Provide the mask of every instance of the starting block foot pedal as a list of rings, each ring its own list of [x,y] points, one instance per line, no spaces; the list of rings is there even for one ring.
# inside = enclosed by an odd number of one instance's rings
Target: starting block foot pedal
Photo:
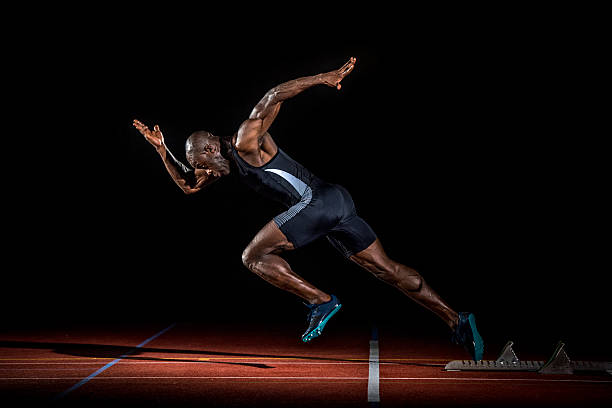
[[[559,341],[552,355],[546,363],[542,367],[538,372],[542,374],[573,374],[574,370],[573,371],[572,363],[569,357],[565,351],[565,345],[563,342]]]
[[[513,365],[515,366],[521,363],[517,356],[512,347],[514,342],[508,341],[502,350],[499,356],[495,361],[502,366],[507,365]]]

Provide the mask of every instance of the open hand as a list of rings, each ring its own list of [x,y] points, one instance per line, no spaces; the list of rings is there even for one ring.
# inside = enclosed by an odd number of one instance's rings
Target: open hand
[[[155,125],[153,131],[152,131],[145,125],[141,122],[135,119],[133,122],[133,126],[144,136],[146,140],[154,146],[158,151],[165,147],[163,135],[158,125]]]
[[[340,69],[326,73],[322,74],[322,78],[324,83],[329,86],[335,87],[339,90],[342,88],[340,83],[353,69],[355,65],[356,61],[356,57],[351,57],[349,61],[343,65]]]

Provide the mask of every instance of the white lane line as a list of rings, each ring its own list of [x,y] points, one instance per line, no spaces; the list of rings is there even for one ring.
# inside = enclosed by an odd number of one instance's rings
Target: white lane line
[[[379,369],[379,355],[378,332],[375,326],[372,330],[372,340],[370,340],[369,368],[368,381],[368,403],[376,403],[380,402],[379,383],[380,378]]]
[[[297,380],[295,379],[304,380],[367,380],[366,377],[305,377],[300,376],[296,377],[284,376],[99,376],[91,379],[92,380],[114,380],[137,379],[150,379],[154,380],[163,379],[243,379],[281,380]],[[0,380],[74,380],[82,378],[80,377],[13,377],[9,378],[0,378]]]
[[[380,380],[417,381],[424,380],[447,381],[475,381],[479,382],[484,381],[502,381],[515,382],[519,381],[528,382],[560,382],[583,383],[612,383],[612,380],[592,380],[570,379],[547,379],[525,378],[479,378],[475,377],[453,378],[425,377],[387,377]]]
[[[296,377],[284,376],[99,376],[91,379],[94,380],[125,380],[130,379],[135,380],[186,379],[210,380],[219,379],[239,380],[243,379],[252,380],[358,380],[366,381],[369,377],[318,377],[300,376]],[[383,377],[378,380],[385,381],[411,381],[415,382],[422,381],[438,381],[442,382],[453,381],[476,382],[496,382],[494,381],[507,382],[558,383],[593,383],[612,384],[612,380],[594,380],[572,379],[539,379],[517,378],[457,378],[421,377]],[[78,380],[82,377],[9,377],[7,378],[0,378],[0,380]]]
[[[150,364],[228,364],[237,365],[256,364],[279,365],[368,365],[368,362],[289,362],[263,361],[246,361],[242,362],[228,361],[187,361],[183,362],[177,361],[140,361],[136,362],[122,361],[117,363],[117,365]],[[99,363],[9,363],[8,365],[61,365],[59,366],[67,365],[85,365],[83,366],[99,365]],[[0,368],[0,370],[18,370],[21,368]],[[383,364],[399,365],[401,363],[379,363]],[[36,368],[26,368],[29,369],[36,370]]]

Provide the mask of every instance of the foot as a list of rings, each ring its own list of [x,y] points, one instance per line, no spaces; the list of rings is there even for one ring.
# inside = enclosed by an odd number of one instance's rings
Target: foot
[[[458,322],[451,339],[453,343],[463,345],[475,362],[483,359],[484,346],[483,341],[476,327],[475,317],[472,313],[460,312]]]
[[[305,305],[310,309],[307,319],[309,324],[307,330],[302,336],[302,341],[307,342],[319,336],[322,332],[327,322],[341,307],[341,305],[335,295],[331,295],[331,300],[321,304],[309,304]]]

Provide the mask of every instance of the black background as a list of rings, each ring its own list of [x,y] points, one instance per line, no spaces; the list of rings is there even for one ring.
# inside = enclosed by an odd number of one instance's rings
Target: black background
[[[224,15],[195,10],[96,8],[76,10],[69,18],[28,20],[17,32],[26,45],[12,45],[14,72],[7,76],[5,171],[5,255],[3,308],[6,321],[40,324],[53,321],[152,320],[250,321],[260,319],[301,320],[305,311],[299,300],[265,283],[242,266],[240,254],[258,229],[283,209],[259,197],[231,177],[194,196],[185,196],[173,183],[155,152],[131,125],[133,118],[161,127],[170,150],[184,162],[183,142],[190,133],[201,128],[220,135],[233,133],[268,89],[286,80],[336,69],[354,55],[358,63],[339,91],[325,87],[312,88],[284,104],[270,132],[281,148],[322,178],[348,187],[362,217],[371,224],[391,257],[416,269],[456,309],[476,312],[484,335],[510,337],[516,332],[531,332],[548,345],[560,339],[587,339],[603,349],[607,342],[609,298],[605,199],[609,185],[605,140],[609,135],[607,93],[603,90],[601,32],[598,10],[507,8],[448,9],[440,5],[427,10],[406,9],[350,10],[331,8],[270,14],[241,9]],[[346,306],[343,319],[396,325],[417,324],[443,331],[436,317],[341,257],[323,239],[286,256],[296,271],[325,291],[337,294]]]

